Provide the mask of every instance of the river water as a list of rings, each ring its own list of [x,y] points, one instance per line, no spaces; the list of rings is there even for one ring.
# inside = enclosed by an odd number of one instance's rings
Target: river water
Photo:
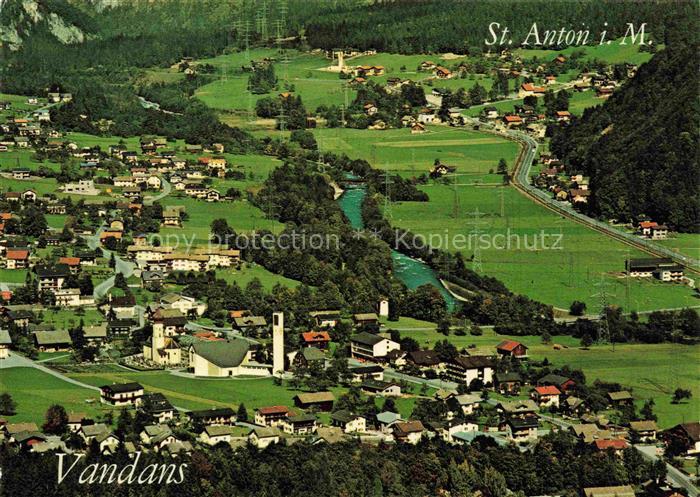
[[[447,291],[439,281],[434,272],[428,265],[420,261],[406,256],[397,251],[392,249],[392,256],[395,276],[411,290],[425,284],[431,284],[439,290],[446,302],[449,310],[453,310],[457,302]],[[338,201],[341,208],[349,220],[354,229],[364,229],[361,213],[361,208],[367,190],[363,187],[347,186],[345,191]]]

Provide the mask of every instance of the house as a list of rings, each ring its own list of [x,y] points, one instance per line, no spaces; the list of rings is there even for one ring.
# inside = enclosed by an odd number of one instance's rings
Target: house
[[[331,328],[335,327],[340,320],[340,311],[336,310],[322,310],[320,311],[313,311],[309,313],[314,322],[316,327],[321,328]]]
[[[612,433],[608,430],[603,430],[593,423],[581,423],[583,424],[574,425],[569,429],[576,437],[585,443],[592,443],[596,440],[601,439],[612,439]]]
[[[616,406],[632,405],[634,401],[632,394],[628,391],[618,391],[616,392],[608,392],[607,396],[610,403]]]
[[[10,250],[8,249],[5,255],[5,267],[10,270],[17,269],[25,269],[29,267],[29,250]]]
[[[579,188],[572,188],[569,192],[569,197],[571,202],[575,204],[578,203],[587,203],[588,199],[591,194],[590,190]]]
[[[559,403],[561,392],[556,386],[552,385],[546,386],[538,386],[532,389],[531,393],[531,397],[537,402],[540,407],[559,407]]]
[[[482,401],[481,396],[470,394],[461,394],[459,395],[451,395],[447,398],[446,403],[448,411],[448,418],[461,417],[474,414]]]
[[[417,444],[421,439],[425,429],[421,421],[414,421],[396,422],[393,426],[393,434],[397,442],[401,442],[413,444]]]
[[[424,124],[420,123],[414,123],[411,127],[411,134],[422,134],[426,132],[426,129]]]
[[[234,432],[234,428],[232,426],[218,425],[206,425],[198,438],[199,441],[207,445],[213,446],[219,443],[229,443]]]
[[[600,452],[605,452],[611,449],[617,456],[622,456],[622,452],[630,446],[627,441],[623,439],[598,439],[593,442],[593,446]]]
[[[383,380],[383,375],[384,369],[379,365],[371,365],[369,366],[360,366],[350,367],[349,371],[352,375],[352,382],[360,382],[368,379]]]
[[[80,289],[76,288],[62,288],[54,291],[54,302],[57,307],[79,307],[84,303],[81,299]],[[94,299],[90,296],[90,302],[94,303]]]
[[[528,400],[502,401],[498,402],[496,406],[498,411],[502,413],[506,418],[511,417],[523,417],[536,414],[539,409],[538,405],[531,399],[526,399]]]
[[[100,387],[101,395],[101,402],[111,404],[116,406],[131,405],[137,405],[140,401],[144,394],[144,388],[138,383],[133,382],[131,383],[105,385]]]
[[[520,88],[518,96],[522,98],[529,96],[543,96],[546,91],[544,87],[540,87],[536,86],[532,83],[523,83]]]
[[[652,442],[656,441],[658,429],[656,422],[652,420],[646,420],[642,421],[634,421],[630,422],[630,430],[634,436],[634,438],[642,442]]]
[[[72,345],[72,340],[67,330],[59,330],[55,331],[37,331],[33,332],[34,342],[38,350],[44,352],[49,352],[66,351],[70,349]]]
[[[556,111],[555,114],[555,118],[557,122],[569,122],[571,118],[571,115],[569,111]]]
[[[378,111],[378,109],[374,104],[370,103],[366,103],[363,108],[366,114],[369,116],[376,114]]]
[[[141,280],[141,287],[150,291],[159,291],[162,287],[163,283],[165,279],[165,274],[161,271],[142,271],[140,276]]]
[[[280,431],[276,428],[255,428],[249,432],[248,439],[251,444],[259,449],[263,449],[272,444],[279,443],[281,435]]]
[[[570,378],[555,374],[548,374],[538,380],[537,383],[538,386],[554,385],[562,392],[566,392],[577,384]]]
[[[538,417],[534,415],[528,415],[524,416],[507,417],[505,424],[508,438],[517,442],[531,441],[537,438],[539,422],[538,421]]]
[[[140,432],[139,436],[142,443],[152,448],[153,450],[158,451],[163,446],[176,441],[171,429],[167,425],[159,424],[154,425],[148,425]]]
[[[210,377],[228,377],[245,375],[256,376],[267,376],[271,374],[271,366],[253,362],[249,341],[238,338],[224,340],[196,342],[189,347],[189,369],[193,371],[195,376]]]
[[[17,168],[12,170],[12,178],[14,179],[21,180],[25,180],[29,179],[31,175],[31,171],[29,169],[25,168]]]
[[[359,313],[353,315],[353,322],[357,327],[372,326],[379,324],[379,318],[376,313]]]
[[[262,426],[268,426],[266,427],[281,425],[285,419],[292,413],[286,406],[270,406],[268,407],[263,407],[256,410],[255,415],[255,424]]]
[[[499,116],[498,110],[496,107],[492,106],[488,106],[483,109],[482,114],[486,119],[497,119]]]
[[[579,416],[583,414],[589,410],[586,404],[586,401],[580,398],[570,395],[565,398],[563,402],[560,399],[560,406],[565,414],[573,416]]]
[[[177,411],[166,397],[162,393],[156,392],[154,393],[144,394],[141,401],[140,409],[152,418],[158,423],[164,423],[173,419]]]
[[[446,370],[447,376],[454,381],[471,386],[475,380],[479,382],[484,386],[488,386],[493,384],[494,365],[492,359],[486,356],[467,356],[461,355],[456,357],[447,363]]]
[[[436,78],[443,79],[447,79],[452,78],[453,74],[450,70],[446,68],[441,66],[438,66],[434,69],[433,74]]]
[[[521,117],[516,115],[505,115],[503,118],[504,124],[509,128],[518,127],[522,125],[523,121]]]
[[[287,355],[290,364],[295,368],[304,368],[316,363],[323,367],[325,363],[326,357],[323,351],[314,347],[305,347],[297,351],[293,351]]]
[[[455,173],[457,168],[454,166],[447,165],[437,161],[430,170],[429,174],[431,178],[435,178],[441,176],[446,176],[444,175]]]
[[[267,327],[266,319],[262,316],[246,316],[238,318],[234,318],[233,323],[235,328],[239,330],[247,336],[257,334]]]
[[[366,432],[366,419],[358,414],[354,414],[347,410],[340,410],[331,414],[331,425],[342,429],[344,433],[349,433]]]
[[[496,379],[496,385],[498,392],[504,395],[518,395],[523,382],[520,373],[511,372],[509,373],[497,373],[495,377]]]
[[[61,264],[65,264],[69,269],[72,274],[76,274],[80,271],[81,267],[81,262],[79,257],[60,257],[58,261],[60,265]]]
[[[668,447],[674,446],[680,448],[686,456],[691,456],[700,454],[700,422],[690,422],[677,425],[665,431],[660,435]]]
[[[301,414],[289,416],[283,419],[281,426],[284,433],[295,435],[306,435],[315,433],[317,428],[316,416],[309,414]]]
[[[374,361],[380,361],[386,359],[387,354],[394,350],[400,350],[400,344],[384,337],[366,332],[362,332],[355,335],[350,338],[351,350],[351,356],[356,359]]]
[[[92,344],[100,344],[106,341],[108,337],[108,332],[107,323],[104,322],[97,325],[84,326],[83,331],[83,336],[87,343]]]
[[[324,331],[319,332],[310,331],[301,334],[302,346],[307,347],[314,347],[323,350],[327,349],[331,341],[329,333]]]
[[[79,432],[83,425],[87,425],[90,421],[87,417],[85,413],[68,413],[68,428],[70,432],[75,433]]]
[[[407,355],[407,360],[420,369],[439,369],[443,362],[434,350],[427,349],[425,350],[417,350],[409,352]]]
[[[500,357],[510,357],[516,359],[523,359],[527,358],[527,353],[528,347],[521,343],[516,341],[510,340],[505,340],[498,344],[496,348],[497,352]]]
[[[388,411],[384,411],[376,415],[376,425],[379,430],[383,433],[388,434],[392,433],[393,427],[396,423],[402,420],[402,418],[400,414]]]
[[[401,396],[401,388],[399,384],[392,382],[388,382],[371,379],[366,379],[361,384],[361,389],[365,392],[383,396]]]
[[[635,493],[633,487],[628,485],[622,486],[598,487],[590,487],[584,488],[584,497],[635,497]]]
[[[651,239],[666,239],[669,231],[667,226],[663,225],[659,225],[658,223],[651,221],[641,221],[638,226],[638,231],[641,235]]]
[[[193,314],[199,316],[203,315],[206,310],[207,306],[205,303],[198,302],[195,298],[184,295],[169,293],[163,296],[162,296],[159,303],[165,309],[175,309],[179,311],[182,316],[185,316]]]
[[[7,359],[9,356],[9,350],[12,344],[11,336],[7,330],[0,329],[0,360]]]
[[[113,319],[108,322],[107,327],[108,331],[108,335],[113,336],[126,336],[131,332],[132,328],[136,327],[138,323],[132,319]]]
[[[322,411],[331,411],[335,398],[332,392],[326,391],[320,392],[297,394],[294,398],[295,405],[300,408],[305,409],[311,409],[311,408]]]
[[[206,426],[211,425],[233,425],[236,421],[237,417],[235,412],[232,408],[226,407],[221,408],[215,408],[202,410],[188,411],[187,415],[191,423],[201,424]]]

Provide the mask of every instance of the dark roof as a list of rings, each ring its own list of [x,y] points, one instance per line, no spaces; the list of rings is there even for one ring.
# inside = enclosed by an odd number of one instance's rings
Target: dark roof
[[[374,346],[386,338],[370,333],[366,332],[362,332],[351,337],[351,341],[365,345]]]
[[[438,365],[442,362],[438,355],[435,351],[431,350],[417,350],[408,353],[408,355],[411,361],[417,365],[430,366]]]
[[[670,265],[674,262],[669,258],[639,258],[637,259],[630,259],[628,262],[628,269],[646,269],[650,268],[655,269],[660,265]]]
[[[457,356],[452,362],[457,365],[465,369],[473,369],[490,367],[494,366],[493,362],[491,358],[487,356]]]
[[[205,410],[191,411],[187,413],[188,417],[199,419],[213,418],[224,417],[229,417],[237,415],[232,408],[225,407],[223,408],[214,408]]]
[[[538,380],[538,384],[548,385],[546,384],[554,385],[560,387],[569,381],[574,381],[570,379],[570,378],[555,374],[548,374]]]
[[[332,419],[341,423],[348,423],[356,419],[360,416],[351,412],[347,410],[340,410],[331,414],[331,419]]]
[[[249,344],[246,340],[235,338],[229,340],[196,342],[192,346],[196,354],[219,367],[226,368],[239,366],[245,358],[249,349]]]
[[[396,384],[395,383],[370,379],[361,382],[361,388],[368,390],[375,391],[382,391]]]
[[[174,407],[162,393],[156,392],[155,393],[145,394],[142,398],[142,407],[144,411],[153,414],[175,410]]]
[[[66,277],[70,275],[70,270],[68,265],[64,264],[57,264],[53,266],[39,265],[35,267],[35,272],[39,278]]]
[[[354,374],[367,374],[383,372],[383,368],[378,365],[373,365],[371,366],[361,366],[349,367],[349,371]]]
[[[524,416],[522,417],[512,417],[507,419],[507,423],[514,428],[536,428],[538,425],[538,420],[537,416]]]
[[[522,381],[522,377],[519,373],[512,372],[508,373],[496,373],[496,379],[499,383],[504,382],[518,382]]]
[[[35,338],[38,345],[47,345],[72,344],[72,340],[68,331],[66,330],[59,330],[55,331],[37,331],[33,332]]]
[[[105,385],[100,387],[101,390],[113,393],[124,393],[143,389],[143,386],[135,382],[118,384]]]

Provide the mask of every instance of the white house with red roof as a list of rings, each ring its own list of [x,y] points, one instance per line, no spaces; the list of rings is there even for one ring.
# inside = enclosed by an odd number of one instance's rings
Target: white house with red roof
[[[538,386],[532,389],[531,397],[537,402],[540,407],[559,407],[561,392],[555,385],[548,385],[546,386]]]

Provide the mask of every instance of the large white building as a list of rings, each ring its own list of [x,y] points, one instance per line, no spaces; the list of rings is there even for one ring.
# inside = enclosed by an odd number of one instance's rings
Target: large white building
[[[270,376],[272,368],[268,365],[257,363],[252,360],[252,353],[248,341],[238,338],[228,340],[206,341],[194,343],[189,349],[189,366],[195,376],[212,377],[229,377],[245,375],[252,376]]]
[[[400,350],[400,344],[384,337],[366,332],[362,332],[350,338],[351,348],[351,354],[353,358],[364,360],[380,360],[386,357],[388,353],[394,350]]]

